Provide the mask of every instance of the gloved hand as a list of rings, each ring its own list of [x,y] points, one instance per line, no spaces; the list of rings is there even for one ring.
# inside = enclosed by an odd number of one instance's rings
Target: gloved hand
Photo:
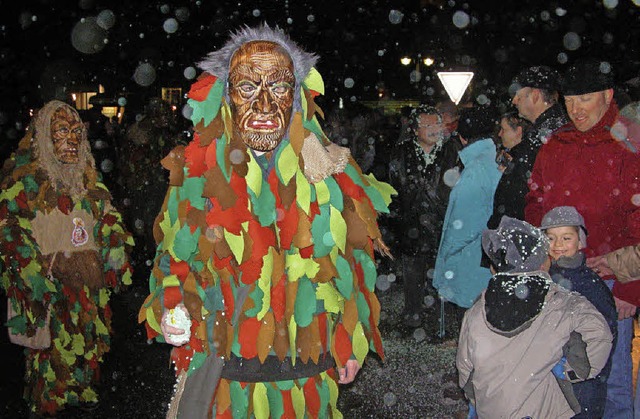
[[[478,419],[477,413],[475,407],[473,403],[469,402],[469,411],[467,417],[467,419]]]
[[[191,332],[190,334],[191,322],[190,316],[186,308],[183,304],[179,304],[173,309],[165,310],[162,317],[160,326],[166,342],[175,346],[180,346],[186,343],[190,340]]]
[[[552,368],[552,372],[556,378],[564,380],[567,380],[566,373],[565,374],[566,357],[563,356],[559,362]]]

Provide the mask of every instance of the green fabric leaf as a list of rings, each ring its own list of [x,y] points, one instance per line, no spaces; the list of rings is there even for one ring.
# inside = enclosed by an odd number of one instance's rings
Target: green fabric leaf
[[[284,409],[282,397],[282,393],[275,388],[269,383],[266,386],[269,403],[271,418],[281,418],[284,413]]]
[[[187,375],[189,376],[192,374],[201,367],[204,363],[207,357],[207,354],[203,352],[194,352],[193,356],[189,365],[189,370],[188,368]]]
[[[270,225],[276,221],[276,212],[275,197],[269,187],[264,187],[260,195],[256,196],[253,192],[249,190],[248,193],[251,201],[253,213],[258,216],[258,220],[262,226]]]
[[[344,198],[341,190],[335,179],[332,177],[328,177],[323,180],[329,192],[330,196],[330,204],[341,212],[344,208]]]
[[[263,294],[261,302],[261,309],[256,316],[257,320],[262,320],[271,307],[271,279],[273,268],[273,248],[270,248],[269,253],[263,257],[263,268],[259,279],[258,280],[258,288],[262,290]]]
[[[372,174],[369,175],[365,175],[370,184],[369,186],[365,186],[365,191],[369,197],[376,211],[384,213],[389,213],[388,205],[391,203],[391,194],[398,194],[392,186],[386,183],[378,181]]]
[[[329,404],[330,398],[330,394],[327,382],[326,381],[331,379],[327,377],[323,377],[325,378],[320,383],[320,385],[316,384],[316,388],[317,388],[320,400],[320,409],[318,414],[318,418],[325,418],[330,416],[327,413],[327,409]]]
[[[14,185],[0,193],[0,199],[10,201],[14,201],[18,194],[25,189],[23,184],[21,181],[17,181]]]
[[[246,419],[248,416],[248,407],[249,401],[248,392],[251,386],[247,385],[244,390],[238,381],[229,381],[230,396],[232,409],[233,419],[237,418]]]
[[[374,292],[377,278],[377,274],[375,262],[371,258],[367,252],[360,249],[354,249],[353,254],[355,259],[360,262],[362,268],[364,273],[364,281],[366,286],[369,291]]]
[[[253,412],[255,416],[255,419],[269,419],[269,401],[267,397],[267,391],[264,383],[258,382],[254,384],[252,403],[253,401]]]
[[[324,309],[328,312],[337,314],[344,311],[344,299],[332,283],[328,282],[326,283],[321,283],[317,284],[316,293],[316,298],[323,301]]]
[[[311,198],[311,186],[310,184],[302,172],[303,171],[296,171],[296,200],[298,207],[302,209],[307,215],[309,214]]]
[[[353,273],[351,267],[349,263],[345,258],[338,254],[335,266],[339,276],[336,280],[336,285],[341,294],[347,299],[350,299],[353,292]]]
[[[333,238],[330,231],[330,207],[326,205],[320,207],[320,214],[317,214],[314,218],[311,226],[311,230],[314,246],[314,257],[321,257],[325,256],[331,252],[335,245]]]
[[[342,414],[338,411],[337,406],[338,392],[339,392],[337,383],[333,379],[328,379],[327,382],[329,390],[330,395],[331,407],[334,419],[342,419]],[[325,374],[327,373],[322,373]]]
[[[25,192],[36,192],[36,194],[39,190],[39,186],[35,180],[33,175],[26,175],[22,180],[24,187]]]
[[[293,253],[291,254],[286,254],[285,261],[285,267],[287,270],[287,277],[290,282],[294,282],[305,275],[310,278],[315,277],[320,267],[312,258],[304,258],[298,253]]]
[[[322,77],[315,67],[312,67],[302,83],[309,89],[315,91],[321,95],[325,95],[325,88],[324,83]]]
[[[170,187],[169,192],[170,196],[167,203],[167,209],[163,215],[167,222],[171,224],[175,222],[178,218],[179,214],[178,213],[178,206],[180,199],[178,191],[179,187]]]
[[[295,384],[293,380],[284,380],[280,381],[276,381],[275,383],[279,390],[284,391],[290,390]]]
[[[358,311],[358,317],[359,319],[367,329],[372,329],[369,321],[370,312],[370,308],[367,302],[365,297],[362,293],[358,292],[357,295],[356,304]]]
[[[265,293],[260,287],[255,287],[249,294],[249,298],[254,302],[254,306],[249,309],[245,311],[246,317],[255,317],[264,309],[263,304],[263,300]],[[268,310],[269,306],[267,306],[265,312]]]
[[[288,185],[291,180],[298,170],[298,157],[295,153],[291,145],[288,141],[278,152],[278,156],[276,160],[276,167],[278,175],[284,185]]]
[[[323,205],[329,202],[330,196],[330,192],[324,180],[321,181],[316,183],[315,182],[314,186],[316,190],[317,200],[318,205]]]
[[[361,366],[364,364],[365,357],[368,353],[369,349],[369,342],[365,334],[361,323],[357,322],[353,333],[352,340],[352,346],[354,355]]]
[[[295,319],[295,315],[291,317],[288,325],[289,339],[290,350],[291,354],[296,354],[296,345],[297,325]],[[296,356],[292,356],[291,359],[292,365],[295,365]]]
[[[313,316],[316,310],[316,298],[314,286],[308,278],[305,276],[298,280],[298,287],[294,307],[294,315],[296,323],[301,327],[307,327],[313,319]]]
[[[238,264],[240,264],[242,260],[244,251],[244,246],[243,231],[238,235],[233,234],[224,229],[224,236]]]
[[[206,199],[202,196],[203,194],[205,179],[204,177],[186,177],[181,188],[181,195],[184,199],[188,200],[191,206],[195,208],[200,210],[204,210]]]
[[[258,197],[261,193],[263,182],[263,172],[260,166],[256,161],[252,153],[248,153],[249,157],[249,160],[247,164],[248,169],[247,174],[245,177],[246,182],[249,189],[251,191]]]
[[[198,227],[192,235],[189,225],[185,224],[178,232],[175,237],[173,247],[175,257],[180,260],[186,261],[190,260],[195,253],[198,243],[198,238],[200,235],[200,227]]]
[[[295,385],[291,390],[291,395],[293,407],[297,418],[305,418],[305,412],[306,408],[304,394],[303,389]]]
[[[205,101],[201,102],[189,98],[188,103],[193,110],[191,117],[193,124],[196,125],[204,118],[204,126],[208,126],[217,115],[221,105],[222,98],[224,91],[224,83],[217,79],[209,92]]]
[[[340,211],[335,208],[331,205],[330,222],[330,228],[332,237],[335,243],[342,252],[345,252],[346,240],[347,226],[345,221]]]

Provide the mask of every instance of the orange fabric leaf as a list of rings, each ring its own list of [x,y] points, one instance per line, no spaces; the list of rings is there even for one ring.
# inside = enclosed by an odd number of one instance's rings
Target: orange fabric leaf
[[[188,94],[189,98],[202,102],[206,99],[211,88],[214,84],[217,79],[216,77],[208,73],[204,73],[199,76],[197,81],[193,84]]]
[[[189,174],[189,177],[200,177],[206,170],[205,159],[207,148],[200,145],[200,140],[198,134],[194,134],[194,138],[185,149],[184,153]]]
[[[311,418],[317,418],[319,413],[320,405],[320,399],[314,378],[312,377],[308,379],[303,388],[305,399],[306,409],[308,413]]]
[[[264,362],[267,356],[270,352],[272,347],[275,334],[275,326],[274,317],[272,312],[267,312],[262,320],[262,324],[259,331],[257,339],[257,350],[260,361]]]
[[[176,286],[172,286],[164,289],[164,306],[168,309],[172,309],[176,307],[176,305],[182,301],[182,294],[180,290],[180,287]]]
[[[258,355],[257,346],[257,340],[262,323],[255,318],[247,318],[239,325],[238,340],[240,347],[241,356],[248,359],[256,357]]]
[[[285,291],[285,285],[286,279],[285,275],[282,275],[275,285],[271,289],[271,306],[276,321],[278,322],[282,321],[285,311],[286,296]]]
[[[335,355],[337,358],[338,363],[337,367],[342,368],[350,358],[352,354],[352,346],[350,336],[341,323],[336,326],[336,328],[333,339],[334,345]]]

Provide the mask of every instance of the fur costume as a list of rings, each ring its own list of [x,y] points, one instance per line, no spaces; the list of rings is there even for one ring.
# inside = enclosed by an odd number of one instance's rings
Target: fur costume
[[[43,107],[15,153],[4,163],[0,197],[0,258],[1,273],[0,284],[9,298],[9,303],[18,315],[8,320],[7,325],[13,332],[30,335],[43,326],[47,311],[51,311],[51,347],[41,350],[25,349],[26,375],[25,397],[32,411],[39,414],[53,414],[64,406],[97,401],[97,395],[92,387],[99,375],[99,365],[105,352],[109,351],[111,314],[108,303],[111,292],[131,283],[131,269],[126,255],[133,243],[131,236],[124,230],[120,214],[111,206],[109,192],[99,179],[85,134],[80,143],[78,164],[63,165],[54,158],[50,131],[50,119],[56,109],[69,105],[54,100]]]
[[[170,186],[155,229],[158,251],[150,281],[151,292],[140,311],[140,321],[146,324],[148,335],[163,340],[160,324],[163,312],[184,303],[192,319],[190,342],[173,350],[172,357],[179,377],[195,375],[213,356],[226,362],[208,409],[210,415],[221,417],[342,417],[336,406],[338,392],[337,372],[349,359],[357,359],[361,366],[370,348],[383,357],[382,341],[378,328],[380,305],[374,293],[376,278],[374,244],[385,250],[376,221],[377,212],[386,212],[393,189],[370,175],[363,175],[347,150],[330,143],[318,124],[314,97],[324,91],[322,79],[312,66],[316,59],[302,51],[277,30],[266,27],[240,30],[222,50],[211,54],[201,66],[206,70],[188,92],[195,132],[193,141],[187,147],[177,147],[162,163],[170,172]],[[287,135],[268,157],[258,156],[233,134],[226,82],[228,68],[220,67],[242,43],[252,40],[269,40],[283,46],[293,59],[296,77],[296,99]]]

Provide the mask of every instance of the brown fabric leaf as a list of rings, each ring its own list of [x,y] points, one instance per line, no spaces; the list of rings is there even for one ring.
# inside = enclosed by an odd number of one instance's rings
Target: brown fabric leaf
[[[284,274],[285,268],[285,252],[279,251],[272,247],[273,251],[272,266],[273,268],[271,278],[271,283],[274,287],[280,280]]]
[[[352,336],[355,329],[356,324],[358,320],[358,314],[357,305],[355,300],[356,299],[352,298],[344,301],[344,312],[342,316],[342,323],[346,331]]]
[[[316,105],[314,99],[314,97],[310,90],[304,89],[305,97],[307,104],[307,120],[311,120],[314,115],[316,111]]]
[[[199,295],[197,291],[196,284],[196,278],[191,271],[187,276],[187,277],[183,286],[184,299],[184,303],[191,317],[198,320],[198,321],[202,320],[202,300]]]
[[[377,297],[374,293],[370,292],[369,295],[370,306],[370,310],[373,316],[373,324],[377,325],[379,324],[380,316],[380,312],[381,306]]]
[[[67,255],[66,252],[58,254],[52,266],[52,275],[59,281],[70,288],[76,290],[81,290],[86,285],[92,290],[97,290],[104,287],[103,264],[102,260],[97,251],[91,250],[72,252]]]
[[[207,126],[204,125],[203,118],[199,123],[195,125],[194,130],[199,135],[200,141],[200,146],[205,147],[209,145],[214,140],[221,137],[224,131],[224,128],[221,116],[219,113]]]
[[[284,360],[288,353],[289,347],[289,341],[287,324],[285,318],[283,320],[275,324],[275,331],[273,343],[273,348],[280,361],[284,361]]]
[[[319,325],[318,321],[319,321],[317,316],[314,316],[312,322],[309,327],[311,334],[311,339],[310,356],[314,363],[318,364],[319,357],[322,352],[322,345],[321,341]]]
[[[217,257],[221,259],[224,259],[232,255],[232,251],[224,238],[219,240],[214,241],[214,251]]]
[[[367,233],[368,229],[366,224],[357,213],[355,205],[352,199],[348,197],[345,197],[344,202],[344,208],[342,215],[347,226],[347,242],[351,244],[355,248],[365,248],[369,241]]]
[[[163,205],[162,209],[156,217],[154,221],[153,228],[152,233],[153,231],[153,236],[157,246],[164,238],[164,235],[160,226],[160,224],[164,219],[164,210],[165,212],[167,206]]]
[[[169,185],[174,186],[180,186],[183,184],[184,178],[185,154],[184,156],[185,146],[180,145],[176,147],[165,157],[160,161],[163,167],[170,171],[169,178]]]
[[[215,401],[215,405],[217,409],[217,413],[221,415],[230,408],[231,404],[229,382],[224,379],[220,379],[216,391]]]
[[[303,146],[304,140],[308,134],[308,131],[303,127],[302,120],[302,116],[300,112],[296,112],[290,125],[289,130],[289,140],[295,154],[299,155],[301,151]]]
[[[203,233],[205,232],[207,228],[206,215],[206,211],[198,209],[192,206],[189,211],[186,215],[186,220],[187,224],[195,228],[200,227]]]
[[[313,282],[322,283],[331,281],[333,278],[338,276],[337,270],[329,255],[317,258],[314,258],[314,261],[319,264],[319,270],[314,279],[313,277]]]
[[[285,301],[286,299],[285,308],[285,319],[288,323],[294,312],[294,306],[296,298],[298,286],[298,281],[292,282],[288,281],[285,284]]]
[[[208,197],[215,197],[224,210],[234,206],[236,202],[237,195],[225,177],[219,166],[216,165],[205,172],[204,176],[206,180],[203,191],[203,196]]]
[[[206,263],[213,254],[214,250],[214,241],[207,237],[207,234],[202,234],[198,239],[198,247],[199,251],[196,256],[196,260],[198,260],[206,264]],[[208,271],[207,269],[202,271]]]
[[[309,246],[313,245],[313,241],[311,231],[311,223],[308,216],[302,209],[298,207],[297,209],[299,217],[298,222],[298,227],[296,232],[293,237],[293,245],[299,249],[303,249]]]
[[[258,356],[261,362],[264,362],[267,356],[270,352],[272,348],[274,342],[275,332],[275,324],[273,312],[268,311],[262,320],[262,324],[259,331],[257,339],[257,348]]]
[[[294,176],[287,185],[285,185],[279,181],[278,185],[278,192],[284,209],[289,211],[290,205],[294,202],[296,195],[296,180]]]
[[[377,215],[373,208],[366,202],[354,201],[355,206],[357,214],[366,225],[368,236],[374,239],[381,237],[381,235],[377,225],[376,219]]]
[[[216,311],[216,318],[213,327],[213,335],[211,338],[214,347],[213,349],[218,355],[226,354],[227,339],[228,335],[228,324],[224,316],[222,311]]]
[[[304,364],[308,363],[311,352],[312,338],[312,333],[309,326],[307,327],[300,327],[299,325],[297,329],[296,342],[297,349],[296,347],[297,356],[301,359]]]

